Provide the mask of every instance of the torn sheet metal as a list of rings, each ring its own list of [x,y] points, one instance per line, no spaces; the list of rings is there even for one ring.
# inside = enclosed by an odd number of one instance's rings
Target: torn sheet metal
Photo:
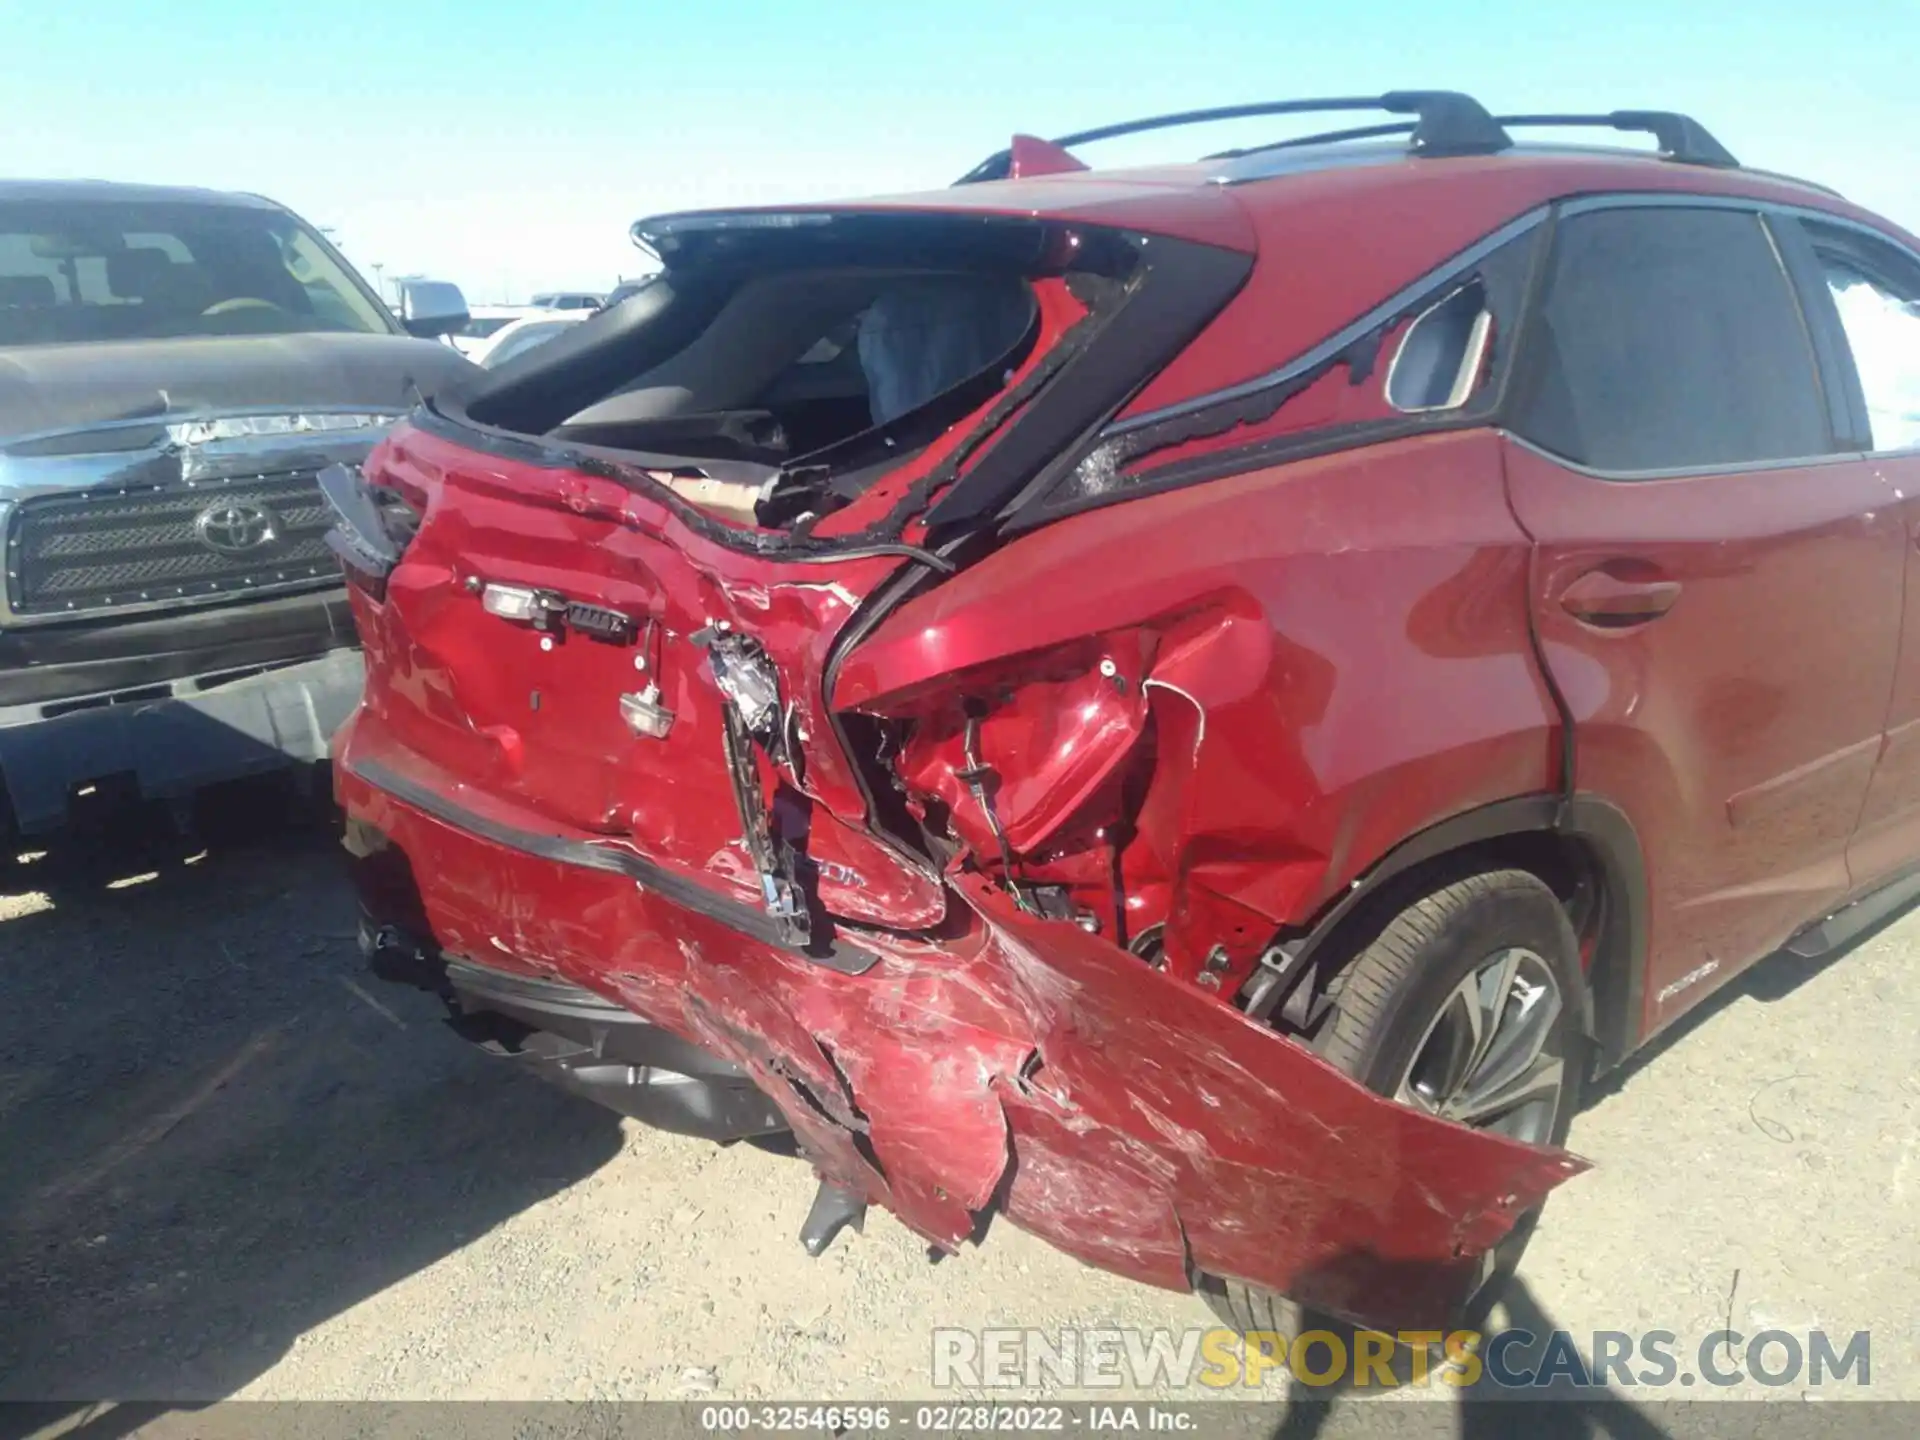
[[[1479,1256],[1584,1161],[1431,1118],[1370,1093],[1304,1049],[1072,924],[1026,914],[978,878],[959,878],[966,931],[941,945],[873,940],[880,960],[863,975],[843,974],[757,941],[611,873],[522,853],[429,817],[357,777],[358,733],[341,747],[340,792],[357,818],[390,841],[358,859],[364,890],[417,915],[446,952],[500,965],[493,937],[504,939],[519,966],[588,986],[747,1069],[784,1112],[808,1157],[827,1179],[884,1206],[936,1245],[951,1249],[977,1234],[993,1209],[1085,1261],[1155,1285],[1186,1289],[1201,1271],[1266,1286],[1357,1322],[1393,1327],[1444,1322],[1473,1281]]]

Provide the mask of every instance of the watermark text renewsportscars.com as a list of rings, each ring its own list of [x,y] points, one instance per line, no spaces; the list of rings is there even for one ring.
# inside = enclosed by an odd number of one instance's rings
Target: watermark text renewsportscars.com
[[[1459,1388],[1488,1384],[1508,1389],[1654,1389],[1700,1387],[1868,1387],[1871,1383],[1871,1337],[1868,1331],[1721,1330],[1690,1340],[1666,1330],[1533,1333],[1525,1329],[1385,1332],[1316,1329],[1289,1336],[1263,1331],[1242,1336],[1226,1328],[1182,1330],[1119,1328],[1050,1330],[1008,1327],[973,1330],[942,1328],[933,1331],[931,1381],[937,1390],[1148,1389],[1193,1387],[1214,1391],[1282,1384],[1289,1380],[1309,1386],[1369,1388],[1440,1385]]]

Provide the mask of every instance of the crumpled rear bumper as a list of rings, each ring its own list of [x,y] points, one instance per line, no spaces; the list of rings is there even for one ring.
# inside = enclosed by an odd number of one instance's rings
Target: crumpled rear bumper
[[[1085,1261],[1158,1286],[1188,1289],[1199,1271],[1256,1283],[1354,1321],[1392,1327],[1446,1323],[1475,1278],[1479,1258],[1556,1185],[1587,1167],[1579,1159],[1433,1119],[1369,1093],[1302,1048],[1072,925],[1025,916],[984,883],[959,882],[971,914],[951,941],[871,941],[879,963],[852,975],[783,951],[609,870],[559,862],[473,833],[383,791],[355,772],[351,738],[337,756],[336,787],[356,831],[361,895],[373,914],[484,964],[555,976],[589,987],[742,1068],[775,1101],[823,1176],[888,1208],[930,1241],[950,1248],[975,1235],[992,1209]]]

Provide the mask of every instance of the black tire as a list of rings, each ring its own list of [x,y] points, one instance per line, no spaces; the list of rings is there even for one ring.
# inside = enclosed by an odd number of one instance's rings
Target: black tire
[[[1578,1105],[1579,1080],[1586,1062],[1580,998],[1585,991],[1577,941],[1564,908],[1550,889],[1532,873],[1511,869],[1472,873],[1419,894],[1386,921],[1327,985],[1332,1010],[1311,1042],[1319,1056],[1380,1094],[1394,1094],[1445,1002],[1468,975],[1504,949],[1527,949],[1547,964],[1559,986],[1562,1003],[1548,1042],[1564,1063],[1564,1082],[1544,1141],[1562,1145]],[[1204,1274],[1198,1288],[1218,1317],[1244,1334],[1265,1331],[1293,1338],[1307,1329],[1343,1329],[1337,1321],[1310,1313],[1279,1293]],[[1524,1216],[1497,1249],[1494,1269],[1469,1301],[1460,1323],[1473,1326],[1485,1317],[1516,1267],[1538,1219],[1537,1209]]]

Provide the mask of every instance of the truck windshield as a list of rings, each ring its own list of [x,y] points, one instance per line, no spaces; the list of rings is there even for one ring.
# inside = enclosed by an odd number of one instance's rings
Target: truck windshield
[[[315,332],[395,333],[394,321],[323,242],[292,215],[272,208],[216,203],[131,203],[110,201],[0,201],[0,346]]]

